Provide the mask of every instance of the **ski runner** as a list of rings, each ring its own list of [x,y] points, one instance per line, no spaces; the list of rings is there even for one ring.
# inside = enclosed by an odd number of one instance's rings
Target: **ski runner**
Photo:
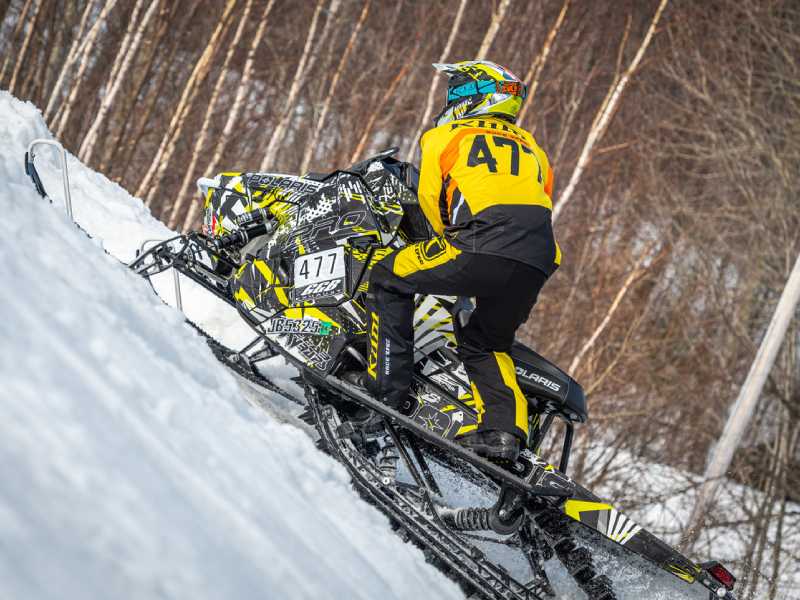
[[[466,327],[456,327],[458,351],[471,382],[472,398],[480,424],[460,429],[457,441],[486,458],[515,461],[528,434],[527,402],[518,384],[510,352],[517,328],[526,320],[543,285],[560,263],[560,250],[554,238],[551,221],[553,174],[547,158],[530,133],[514,124],[526,95],[526,85],[508,69],[485,60],[432,65],[449,76],[445,108],[434,120],[435,127],[422,135],[419,200],[422,209],[437,235],[433,239],[410,245],[385,257],[373,267],[367,301],[370,315],[370,341],[366,386],[375,396],[396,409],[407,400],[413,373],[413,319],[415,294],[435,294],[476,297],[476,307]]]

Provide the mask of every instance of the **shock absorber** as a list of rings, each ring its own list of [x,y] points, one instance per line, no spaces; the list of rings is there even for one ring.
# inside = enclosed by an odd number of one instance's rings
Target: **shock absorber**
[[[386,435],[383,439],[383,446],[377,459],[377,465],[383,476],[383,481],[384,485],[388,485],[396,480],[397,472],[397,465],[400,457],[396,446],[390,435]]]
[[[483,530],[487,531],[491,530],[502,535],[509,535],[517,532],[524,520],[525,513],[523,505],[523,497],[519,492],[507,486],[503,486],[497,502],[492,508],[475,508],[469,507],[442,511],[441,515],[446,524],[455,529],[466,531]]]
[[[490,509],[484,508],[463,507],[456,509],[446,509],[441,511],[440,515],[445,523],[452,528],[461,531],[487,531],[491,530],[490,521]]]

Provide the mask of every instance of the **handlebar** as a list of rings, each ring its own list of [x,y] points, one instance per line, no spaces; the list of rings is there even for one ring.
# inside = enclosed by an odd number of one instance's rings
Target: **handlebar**
[[[218,251],[234,246],[240,246],[245,244],[255,237],[271,233],[276,227],[275,221],[267,221],[254,224],[248,227],[236,230],[228,234],[215,238],[212,242],[215,247]]]

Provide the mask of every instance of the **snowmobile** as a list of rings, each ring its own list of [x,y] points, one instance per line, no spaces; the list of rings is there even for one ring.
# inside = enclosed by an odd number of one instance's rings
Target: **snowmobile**
[[[416,297],[414,382],[406,403],[398,411],[381,404],[342,375],[366,369],[370,334],[364,300],[372,266],[393,250],[433,236],[416,198],[417,169],[394,158],[394,148],[344,170],[300,176],[275,173],[235,172],[197,180],[204,204],[203,228],[165,240],[140,253],[129,267],[148,280],[172,268],[235,308],[256,334],[252,342],[240,350],[229,349],[207,336],[212,349],[224,363],[255,383],[305,405],[301,418],[316,428],[319,447],[346,466],[359,493],[387,515],[400,536],[422,546],[427,559],[460,584],[470,598],[537,600],[555,596],[543,563],[556,557],[589,599],[617,599],[611,580],[600,572],[591,550],[575,533],[582,528],[593,532],[592,545],[608,544],[645,559],[689,584],[707,589],[710,598],[733,599],[734,576],[718,562],[694,563],[567,476],[575,426],[588,420],[587,402],[580,384],[561,369],[521,343],[515,343],[512,354],[521,387],[529,403],[530,435],[520,457],[512,466],[492,463],[459,446],[454,440],[477,424],[478,417],[465,370],[458,357],[453,325],[468,321],[472,304],[467,299],[433,295]],[[257,369],[260,362],[279,355],[298,369],[305,396],[297,399],[271,382]],[[516,556],[516,561],[492,560],[490,547],[501,546]],[[557,467],[540,457],[546,444],[560,448]],[[25,166],[41,194],[46,195],[31,160]],[[454,499],[446,488],[457,479],[461,497]],[[557,423],[563,431],[563,440],[555,440]]]

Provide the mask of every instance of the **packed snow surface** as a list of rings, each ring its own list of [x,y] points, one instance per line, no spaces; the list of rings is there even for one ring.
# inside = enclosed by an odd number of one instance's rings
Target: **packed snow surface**
[[[32,138],[50,137],[36,108],[0,90],[0,208],[5,220],[0,246],[0,378],[3,383],[3,417],[0,421],[0,599],[237,598],[318,599],[337,598],[462,598],[457,587],[424,562],[421,552],[393,535],[386,519],[352,492],[345,469],[316,450],[309,435],[246,401],[234,377],[218,364],[202,339],[184,323],[183,314],[159,301],[147,284],[117,260],[130,260],[143,239],[166,237],[171,233],[122,189],[70,157],[69,165],[76,220],[95,238],[90,240],[70,222],[61,207],[49,205],[36,195],[23,171],[22,156]],[[192,317],[220,330],[235,321],[198,297]],[[60,191],[55,163],[44,148],[36,162],[53,197]]]

